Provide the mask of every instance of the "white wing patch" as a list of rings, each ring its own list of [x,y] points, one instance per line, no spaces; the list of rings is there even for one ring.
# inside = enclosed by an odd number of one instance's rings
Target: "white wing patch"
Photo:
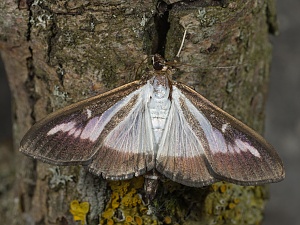
[[[230,123],[224,123],[226,124],[222,124],[222,128],[221,129],[222,133],[225,133],[227,128],[228,128],[229,124]]]
[[[138,95],[141,90],[142,89],[138,89],[115,104],[110,108],[103,113],[100,117],[95,117],[90,120],[85,127],[82,132],[80,137],[83,139],[88,139],[92,141],[96,141],[102,132],[104,128],[107,124],[112,118],[122,107],[126,106],[133,96]]]
[[[149,101],[151,93],[152,86],[148,83],[139,90],[137,102],[133,108],[130,111],[126,118],[122,121],[108,134],[103,143],[106,147],[125,153],[136,153],[147,152],[153,154],[154,146],[154,139],[149,111],[147,102]]]
[[[67,123],[62,123],[57,125],[48,132],[47,135],[53,135],[59,132],[68,132],[69,137],[70,136],[74,136],[75,138],[80,137],[80,139],[87,139],[93,142],[96,141],[109,121],[111,120],[114,115],[132,99],[132,97],[141,92],[142,88],[133,92],[119,101],[107,110],[100,116],[91,117],[92,113],[91,110],[87,109],[86,110],[87,117],[90,118],[84,127],[76,127],[77,120],[73,120]]]
[[[90,109],[86,109],[87,117],[87,118],[91,118],[92,114],[92,113]]]
[[[81,129],[77,129],[79,128],[75,129],[77,128],[75,127],[71,129],[68,133],[69,136],[73,135],[75,138],[79,137],[80,133],[81,133]]]
[[[218,130],[214,128],[213,127],[213,132],[215,139],[217,148],[212,151],[212,153],[229,153],[233,154],[238,153],[250,151],[249,152],[256,157],[261,157],[259,151],[258,153],[257,149],[252,146],[248,143],[241,140],[242,139],[236,138],[234,141],[234,143],[227,143],[224,138],[223,134]]]
[[[238,138],[235,139],[231,142],[226,141],[224,135],[229,128],[229,124],[227,123],[223,124],[220,131],[212,126],[208,119],[181,93],[174,85],[173,90],[174,92],[178,92],[180,96],[185,102],[189,110],[199,123],[207,139],[211,153],[215,154],[218,153],[230,153],[234,154],[244,152],[249,152],[256,157],[260,157],[258,150],[249,144],[250,143],[245,142]]]
[[[71,130],[74,130],[74,128],[76,124],[76,122],[75,121],[71,121],[67,123],[62,123],[57,125],[50,130],[49,130],[47,134],[48,136],[51,135],[56,134],[58,132],[63,131],[61,132],[66,132],[71,131],[71,133],[75,133]]]
[[[157,170],[164,174],[166,176],[173,180],[186,185],[199,187],[202,186],[207,185],[215,181],[215,180],[208,170],[207,164],[205,158],[204,147],[185,118],[184,113],[180,105],[180,94],[179,90],[173,88],[172,97],[172,103],[161,142],[158,149],[156,166]]]
[[[177,93],[173,90],[172,100],[172,104],[170,110],[168,119],[165,127],[165,131],[160,142],[157,157],[188,157],[201,156],[199,155],[204,154],[204,150],[202,145],[197,138],[185,119],[182,110],[179,105],[180,104],[177,96],[175,97]]]
[[[151,85],[148,83],[140,88],[135,98],[134,104],[125,105],[116,116],[121,115],[121,119],[116,118],[117,122],[109,132],[103,141],[98,152],[89,166],[89,170],[97,174],[101,173],[104,178],[117,179],[115,180],[124,179],[128,179],[134,176],[138,176],[154,168],[154,150],[155,146],[153,130],[152,131],[148,102],[152,93]]]
[[[239,139],[237,139],[235,140],[235,144],[234,148],[237,153],[243,152],[250,151],[251,154],[255,156],[260,158],[261,157],[259,151],[258,153],[257,149],[250,145],[249,144],[248,142],[245,142]]]

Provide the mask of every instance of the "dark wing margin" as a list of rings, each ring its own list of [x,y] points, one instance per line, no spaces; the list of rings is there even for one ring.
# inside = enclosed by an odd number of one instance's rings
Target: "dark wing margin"
[[[34,158],[39,159],[45,162],[60,165],[88,164],[99,149],[101,141],[105,137],[101,134],[105,127],[119,110],[125,105],[134,102],[136,98],[134,93],[143,85],[140,81],[135,81],[94,97],[89,98],[56,111],[52,113],[45,118],[33,125],[23,138],[20,145],[20,151]]]
[[[285,174],[283,164],[277,153],[271,145],[261,136],[253,130],[235,118],[213,104],[198,93],[184,84],[179,83],[174,85],[175,89],[178,88],[182,94],[180,98],[182,109],[190,112],[184,116],[193,122],[193,129],[204,148],[205,155],[207,159],[207,165],[213,176],[217,179],[223,180],[242,185],[257,185],[272,182],[278,182],[285,178]]]

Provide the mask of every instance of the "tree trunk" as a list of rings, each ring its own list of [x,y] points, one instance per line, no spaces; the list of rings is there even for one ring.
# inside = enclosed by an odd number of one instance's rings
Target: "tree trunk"
[[[1,195],[1,201],[7,201],[6,208],[0,209],[4,217],[3,224],[84,224],[87,205],[78,205],[83,202],[89,202],[89,211],[86,216],[86,224],[129,224],[138,224],[142,221],[146,224],[260,224],[269,189],[265,186],[243,187],[221,181],[205,188],[191,188],[171,182],[160,184],[157,194],[149,207],[139,202],[135,191],[139,192],[143,179],[135,179],[127,182],[108,182],[89,173],[83,167],[57,167],[38,162],[21,154],[17,151],[20,140],[30,126],[54,110],[94,95],[111,89],[139,78],[149,66],[150,54],[161,53],[168,59],[173,59],[179,48],[185,28],[188,32],[180,57],[180,71],[176,73],[177,80],[188,84],[217,105],[255,129],[262,132],[271,54],[271,46],[268,38],[269,32],[277,31],[273,0],[257,1],[192,1],[188,3],[168,0],[168,5],[163,2],[149,1],[39,1],[16,1],[6,0],[0,4],[1,11],[0,46],[13,97],[15,159],[15,163],[10,165],[16,169],[15,189]],[[115,197],[124,195],[122,202]],[[126,195],[128,202],[124,201]]]

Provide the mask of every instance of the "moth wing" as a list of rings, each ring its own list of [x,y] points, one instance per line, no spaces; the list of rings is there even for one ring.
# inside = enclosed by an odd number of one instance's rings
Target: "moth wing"
[[[56,111],[40,121],[33,125],[23,138],[20,145],[20,151],[28,155],[46,162],[59,165],[66,165],[82,163],[83,164],[91,160],[94,155],[99,149],[102,139],[105,138],[104,129],[123,107],[134,102],[138,91],[141,86],[140,82],[136,81],[113,90],[71,105]]]
[[[179,91],[173,88],[172,97],[172,103],[170,109],[168,118],[158,151],[156,163],[156,169],[170,179],[179,183],[189,186],[201,187],[215,182],[216,180],[210,173],[208,169],[203,145],[202,144],[185,115],[184,109],[181,106]]]
[[[208,166],[211,167],[212,175],[218,179],[224,180],[243,185],[255,185],[272,182],[277,182],[283,179],[285,174],[282,162],[275,150],[264,138],[247,126],[210,102],[198,93],[187,86],[179,83],[174,86],[174,89],[180,91],[180,99],[183,110],[188,112],[185,116],[193,126],[193,130],[204,147],[204,151],[208,162]]]
[[[150,99],[152,91],[152,86],[148,83],[143,87],[141,88],[140,93],[136,98],[136,103],[133,105],[128,105],[118,112],[118,116],[114,122],[108,126],[106,130],[107,134],[100,148],[89,167],[90,171],[99,175],[102,173],[103,177],[107,179],[113,179],[117,180],[124,179],[128,179],[146,172],[154,168],[154,135],[152,129],[151,120],[147,103]]]

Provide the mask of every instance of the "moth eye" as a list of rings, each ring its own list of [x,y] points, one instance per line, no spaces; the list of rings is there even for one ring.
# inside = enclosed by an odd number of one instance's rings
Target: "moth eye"
[[[161,70],[164,68],[164,64],[163,66],[160,62],[153,62],[153,68],[156,70]]]
[[[166,69],[165,61],[159,54],[155,54],[152,58],[153,68],[156,70],[161,70]]]

